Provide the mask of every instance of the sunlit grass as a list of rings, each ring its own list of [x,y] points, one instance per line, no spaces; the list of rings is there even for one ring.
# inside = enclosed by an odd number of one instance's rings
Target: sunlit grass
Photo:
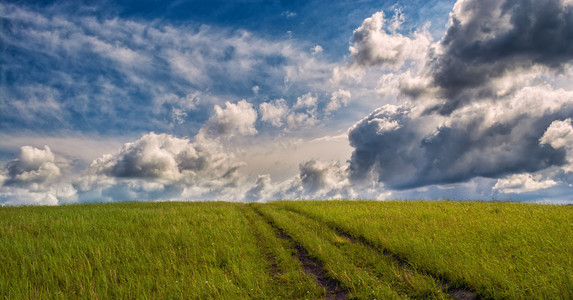
[[[446,298],[447,296],[441,292],[441,288],[432,278],[417,273],[400,266],[396,261],[358,242],[354,242],[345,237],[340,235],[325,225],[290,211],[275,209],[276,206],[268,205],[256,207],[262,212],[273,222],[305,247],[311,255],[323,262],[325,268],[330,276],[338,280],[349,292],[349,297],[363,299],[391,299],[405,297],[423,298],[427,299]]]
[[[479,296],[497,298],[573,298],[573,206],[554,206],[513,203],[449,202],[363,202],[332,201],[328,202],[278,202],[270,205],[299,211],[321,220],[334,227],[371,242],[382,249],[386,249],[411,265],[417,270],[448,279],[455,286],[466,286],[476,290]]]
[[[87,297],[119,299],[132,298],[190,298],[203,299],[224,297],[230,299],[253,298],[271,298],[287,294],[295,298],[308,295],[320,295],[323,290],[307,280],[301,287],[301,281],[290,280],[288,273],[285,281],[295,281],[287,285],[271,277],[269,266],[248,221],[241,212],[237,204],[221,203],[131,203],[123,204],[4,208],[0,208],[0,297],[13,299],[66,298]]]
[[[513,203],[443,202],[371,202],[361,201],[293,202],[284,201],[267,204],[207,203],[131,203],[42,207],[0,207],[0,299],[86,298],[225,299],[322,298],[326,290],[305,272],[295,255],[294,243],[303,246],[313,258],[321,262],[327,275],[338,280],[349,296],[360,298],[445,298],[440,281],[448,281],[450,288],[461,287],[469,289],[484,298],[540,299],[573,299],[573,207],[534,205]],[[269,221],[289,235],[295,242],[280,237]],[[352,235],[352,239],[347,238],[342,232]]]

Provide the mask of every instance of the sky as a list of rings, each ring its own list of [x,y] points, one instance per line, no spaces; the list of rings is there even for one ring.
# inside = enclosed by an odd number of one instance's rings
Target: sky
[[[573,205],[573,0],[375,1],[202,1],[0,1],[0,205],[54,205],[76,203],[135,201],[224,201],[263,202],[278,199],[411,199],[494,200]]]

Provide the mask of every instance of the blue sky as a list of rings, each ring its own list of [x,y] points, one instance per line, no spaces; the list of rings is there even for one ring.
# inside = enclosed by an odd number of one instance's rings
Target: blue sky
[[[125,201],[184,200],[266,201],[276,199],[331,199],[335,198],[402,199],[491,199],[561,203],[569,201],[573,180],[573,86],[571,80],[573,10],[569,0],[548,1],[545,5],[524,1],[267,1],[100,1],[5,1],[0,3],[2,54],[0,116],[0,205]]]

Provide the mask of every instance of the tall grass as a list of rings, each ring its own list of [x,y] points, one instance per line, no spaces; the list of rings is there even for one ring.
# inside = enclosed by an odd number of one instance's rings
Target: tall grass
[[[349,293],[350,298],[367,299],[397,299],[404,298],[444,299],[448,297],[441,291],[441,287],[431,278],[404,268],[395,261],[363,244],[351,240],[338,234],[324,224],[286,210],[276,209],[276,206],[257,206],[265,215],[308,250],[310,254],[322,262],[329,276],[339,281]]]
[[[388,250],[409,263],[417,270],[448,279],[455,286],[467,286],[475,290],[483,298],[556,298],[573,299],[573,206],[553,206],[511,203],[447,202],[356,202],[334,201],[329,202],[277,202],[270,205],[295,210],[316,218],[334,227],[371,242],[380,248]]]
[[[308,293],[294,285],[286,285],[271,276],[270,266],[248,221],[240,210],[238,204],[220,203],[129,203],[129,204],[83,205],[56,207],[17,207],[0,209],[0,297],[11,299],[68,298],[181,298],[210,299],[273,298],[284,295],[290,295],[294,298],[304,297]],[[323,291],[311,282],[311,286],[307,281],[302,287],[312,295],[319,295]]]
[[[533,205],[512,203],[440,202],[359,202],[339,201],[317,202],[282,202],[259,205],[223,203],[130,203],[49,207],[0,207],[0,299],[89,298],[236,299],[322,298],[325,290],[303,271],[292,242],[278,237],[278,232],[266,222],[270,220],[306,249],[314,258],[322,262],[326,272],[341,283],[350,296],[361,298],[441,298],[446,297],[434,279],[439,278],[449,281],[449,285],[469,288],[483,298],[542,299],[573,299],[573,207]],[[346,232],[355,238],[349,238],[339,232]],[[258,209],[266,218],[253,210]]]

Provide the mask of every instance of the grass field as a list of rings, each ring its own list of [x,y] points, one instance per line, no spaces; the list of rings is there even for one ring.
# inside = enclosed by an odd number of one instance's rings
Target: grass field
[[[0,207],[0,299],[80,298],[261,299],[348,298],[371,299],[427,298],[439,299],[472,297],[500,299],[573,298],[573,207],[504,203],[454,202],[419,202],[283,201],[266,204],[200,203],[133,203],[61,206],[57,207]]]

